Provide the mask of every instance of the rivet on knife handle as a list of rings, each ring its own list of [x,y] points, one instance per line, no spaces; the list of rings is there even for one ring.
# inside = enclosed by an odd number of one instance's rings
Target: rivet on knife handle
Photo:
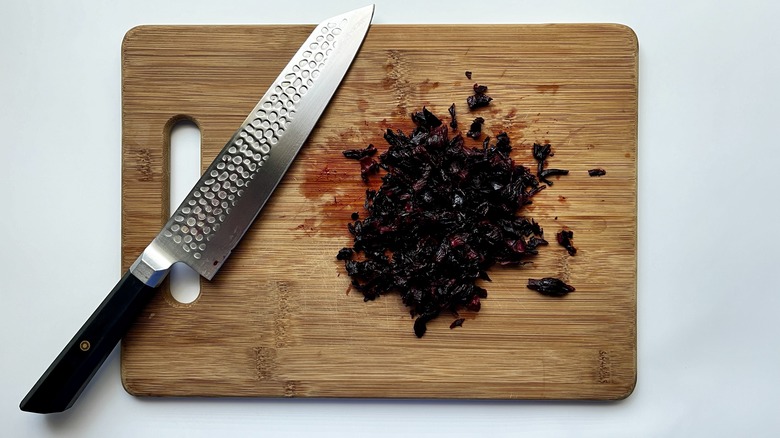
[[[284,175],[338,87],[357,53],[370,25],[374,10],[373,4],[326,20],[317,26],[217,156],[164,227],[38,381],[20,404],[22,410],[40,413],[60,412],[71,407],[82,391],[152,296],[174,263],[184,262],[209,280],[214,276],[256,217]]]

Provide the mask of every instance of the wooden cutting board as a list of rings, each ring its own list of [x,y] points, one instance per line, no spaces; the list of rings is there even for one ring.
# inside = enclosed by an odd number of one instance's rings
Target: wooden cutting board
[[[318,397],[620,399],[632,393],[636,378],[637,94],[638,44],[633,31],[621,25],[373,25],[348,75],[277,191],[213,282],[202,281],[200,298],[190,304],[178,304],[164,286],[122,343],[122,380],[130,394],[154,396],[261,396]],[[336,253],[351,242],[346,226],[352,212],[363,212],[364,186],[357,162],[343,158],[341,151],[373,144],[385,151],[382,135],[387,128],[412,130],[409,113],[425,106],[448,121],[447,108],[455,102],[463,129],[478,115],[486,118],[485,131],[492,136],[505,130],[513,141],[515,160],[532,166],[531,143],[550,141],[555,154],[549,164],[572,172],[538,195],[525,213],[542,224],[551,243],[525,268],[493,268],[480,313],[464,312],[465,322],[461,328],[449,329],[454,316],[444,314],[429,324],[426,336],[416,339],[408,311],[394,293],[368,303],[351,286]],[[314,26],[144,26],[129,31],[122,48],[123,167],[122,188],[123,265],[127,268],[168,218],[169,135],[172,124],[185,117],[194,120],[202,131],[202,164],[206,167]],[[527,278],[560,277],[578,289],[563,299],[547,298],[526,288]],[[464,103],[474,82],[488,85],[492,104],[471,114]],[[573,257],[553,241],[556,232],[564,227],[573,230],[577,254]],[[607,176],[590,178],[587,169],[604,167]],[[465,70],[473,71],[473,81],[464,77]]]

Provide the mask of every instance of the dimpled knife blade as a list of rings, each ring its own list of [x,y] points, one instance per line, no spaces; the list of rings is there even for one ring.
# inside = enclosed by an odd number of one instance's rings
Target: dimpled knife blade
[[[372,5],[327,19],[317,26],[229,140],[166,224],[33,387],[19,406],[22,410],[39,413],[62,412],[72,405],[167,275],[173,264],[182,261],[209,280],[215,275],[257,216],[291,164],[341,82],[358,51],[370,26],[374,10]]]

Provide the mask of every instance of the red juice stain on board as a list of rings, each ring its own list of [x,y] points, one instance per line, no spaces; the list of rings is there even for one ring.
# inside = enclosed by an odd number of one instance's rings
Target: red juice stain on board
[[[439,82],[437,81],[431,81],[428,79],[426,79],[419,85],[420,91],[424,92],[428,92],[433,90],[439,87]]]
[[[537,85],[536,88],[538,92],[543,94],[548,93],[555,94],[559,91],[560,85],[552,84],[550,85]]]

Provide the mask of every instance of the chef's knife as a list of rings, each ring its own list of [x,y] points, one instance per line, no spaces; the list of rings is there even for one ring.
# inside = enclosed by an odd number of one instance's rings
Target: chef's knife
[[[45,372],[20,404],[21,410],[39,413],[62,412],[71,406],[152,296],[175,262],[184,262],[208,280],[212,279],[254,220],[280,181],[341,82],[367,33],[374,11],[372,5],[327,19],[318,25],[249,114],[159,233],[133,264],[110,293]]]

